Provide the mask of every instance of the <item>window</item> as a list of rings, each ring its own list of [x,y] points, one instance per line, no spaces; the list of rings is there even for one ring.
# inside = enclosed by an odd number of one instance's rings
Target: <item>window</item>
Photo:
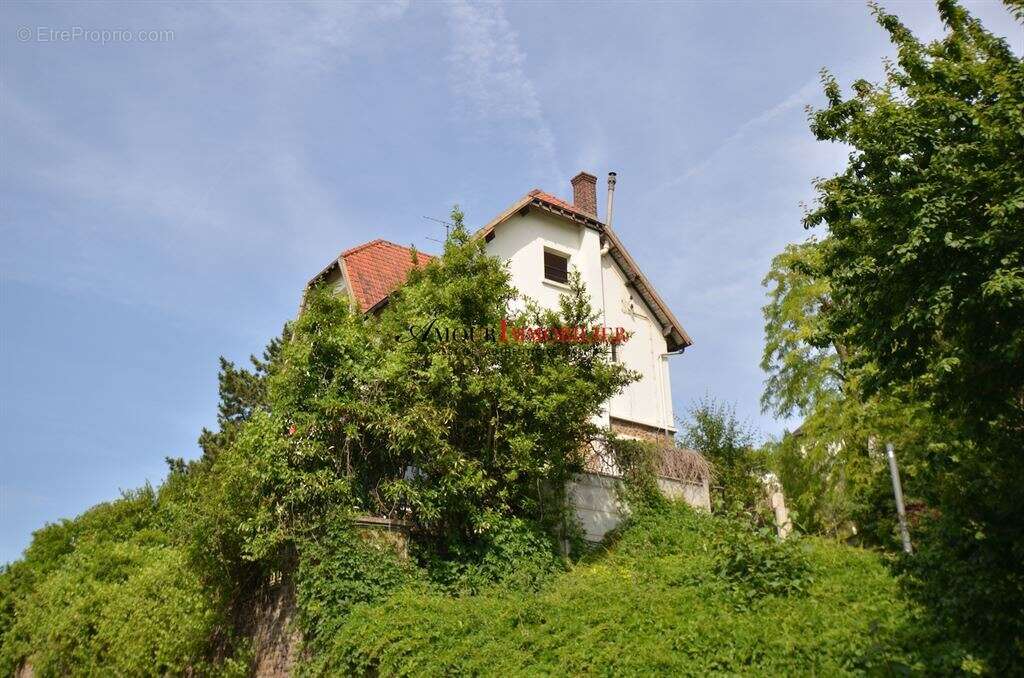
[[[619,362],[619,358],[618,354],[617,345],[616,343],[611,343],[610,346],[611,351],[610,354],[611,363],[615,363]]]
[[[545,250],[544,255],[544,277],[546,279],[561,283],[568,283],[568,257]]]

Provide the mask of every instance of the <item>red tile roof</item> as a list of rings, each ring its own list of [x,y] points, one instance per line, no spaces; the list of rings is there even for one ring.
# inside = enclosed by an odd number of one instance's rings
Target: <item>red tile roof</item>
[[[409,273],[414,267],[422,268],[434,257],[417,251],[417,264],[412,263],[412,249],[382,239],[378,239],[345,251],[338,258],[344,261],[349,286],[352,296],[360,311],[366,312],[381,302],[392,292],[404,283]]]

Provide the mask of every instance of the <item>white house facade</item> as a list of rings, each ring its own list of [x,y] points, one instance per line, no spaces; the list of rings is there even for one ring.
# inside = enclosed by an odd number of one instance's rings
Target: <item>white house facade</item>
[[[505,213],[482,230],[488,252],[507,261],[513,284],[523,294],[550,308],[557,308],[559,298],[568,288],[550,268],[550,261],[563,260],[565,268],[579,272],[605,327],[626,328],[631,335],[630,340],[616,348],[615,359],[643,376],[613,398],[603,415],[603,423],[609,426],[617,420],[662,433],[675,431],[668,363],[671,354],[680,352],[693,343],[637,268],[625,271],[621,262],[633,260],[608,225],[597,220],[596,210],[588,214],[586,205],[596,203],[596,177],[582,173],[574,179],[576,199],[572,205],[537,190],[516,203],[517,209]]]
[[[572,179],[573,199],[570,203],[538,190],[531,191],[476,234],[485,239],[488,252],[507,261],[513,284],[522,294],[549,308],[557,308],[560,295],[567,290],[563,271],[578,271],[591,297],[591,304],[607,328],[625,328],[631,339],[617,347],[612,357],[642,376],[609,401],[597,422],[622,436],[647,439],[662,444],[663,461],[659,483],[665,495],[708,509],[710,504],[706,465],[681,462],[680,457],[696,453],[676,449],[673,440],[675,429],[669,363],[670,356],[681,354],[692,341],[610,226],[616,175],[609,174],[607,208],[604,221],[598,220],[596,177],[583,171]],[[603,460],[597,458],[569,489],[586,538],[597,540],[619,523],[627,507],[620,506],[616,490],[620,475]]]

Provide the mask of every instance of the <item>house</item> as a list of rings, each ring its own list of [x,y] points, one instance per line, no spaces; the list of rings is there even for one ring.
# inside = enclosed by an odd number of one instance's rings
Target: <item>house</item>
[[[608,214],[602,223],[597,210],[597,177],[582,171],[573,178],[571,203],[537,189],[525,194],[475,234],[484,240],[488,252],[507,261],[513,284],[521,293],[552,309],[567,289],[568,271],[578,270],[605,327],[624,327],[631,335],[629,341],[615,347],[612,358],[640,373],[642,378],[611,399],[597,422],[623,436],[658,442],[663,453],[659,483],[666,494],[709,508],[708,467],[695,452],[677,449],[672,442],[675,431],[668,360],[692,345],[692,340],[612,229],[610,225],[616,176],[611,172],[608,182]],[[343,252],[309,282],[326,282],[347,295],[358,310],[371,313],[387,303],[388,295],[401,284],[413,266],[426,266],[430,255],[418,254],[415,263],[408,248],[382,240],[375,240]],[[598,540],[621,519],[623,508],[617,502],[615,488],[620,477],[615,468],[596,457],[569,490],[587,538]]]

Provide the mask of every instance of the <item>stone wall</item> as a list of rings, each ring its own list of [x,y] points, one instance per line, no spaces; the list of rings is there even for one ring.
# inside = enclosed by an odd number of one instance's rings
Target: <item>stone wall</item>
[[[657,480],[659,487],[664,495],[671,500],[681,500],[694,507],[710,511],[710,499],[709,486],[706,480],[702,483],[683,481],[675,479],[662,477]]]
[[[612,476],[590,473],[585,473],[577,476],[568,486],[568,495],[578,520],[588,541],[600,541],[606,533],[619,524],[624,516],[628,514],[628,508],[620,503],[616,490],[621,480]]]
[[[671,428],[666,434],[666,429],[660,429],[652,426],[615,417],[610,417],[610,425],[613,432],[621,436],[656,443],[670,439],[674,432]]]
[[[611,416],[610,423],[612,431],[622,437],[645,441],[657,445],[664,456],[659,463],[658,486],[666,497],[673,500],[681,500],[694,507],[710,510],[710,496],[706,461],[693,451],[677,448],[673,440],[673,432],[636,422]],[[619,501],[617,490],[621,482],[621,475],[611,462],[597,454],[588,459],[585,473],[579,475],[568,485],[568,496],[587,539],[591,541],[600,541],[607,532],[615,528],[628,513],[628,508]],[[686,455],[697,455],[698,464],[680,464],[678,458],[681,454],[686,462]]]
[[[300,651],[301,635],[296,627],[296,604],[294,583],[290,577],[279,577],[257,592],[243,608],[241,624],[244,636],[252,641],[253,656],[252,675],[256,678],[275,678],[291,676]]]
[[[254,654],[251,674],[256,678],[283,678],[291,675],[300,656],[302,637],[296,625],[296,593],[294,583],[290,576],[284,575],[275,578],[263,587],[243,606],[239,623],[244,636],[252,640]],[[406,522],[368,516],[355,519],[355,529],[361,537],[382,549],[393,550],[403,561],[409,557],[409,541],[411,525]]]

